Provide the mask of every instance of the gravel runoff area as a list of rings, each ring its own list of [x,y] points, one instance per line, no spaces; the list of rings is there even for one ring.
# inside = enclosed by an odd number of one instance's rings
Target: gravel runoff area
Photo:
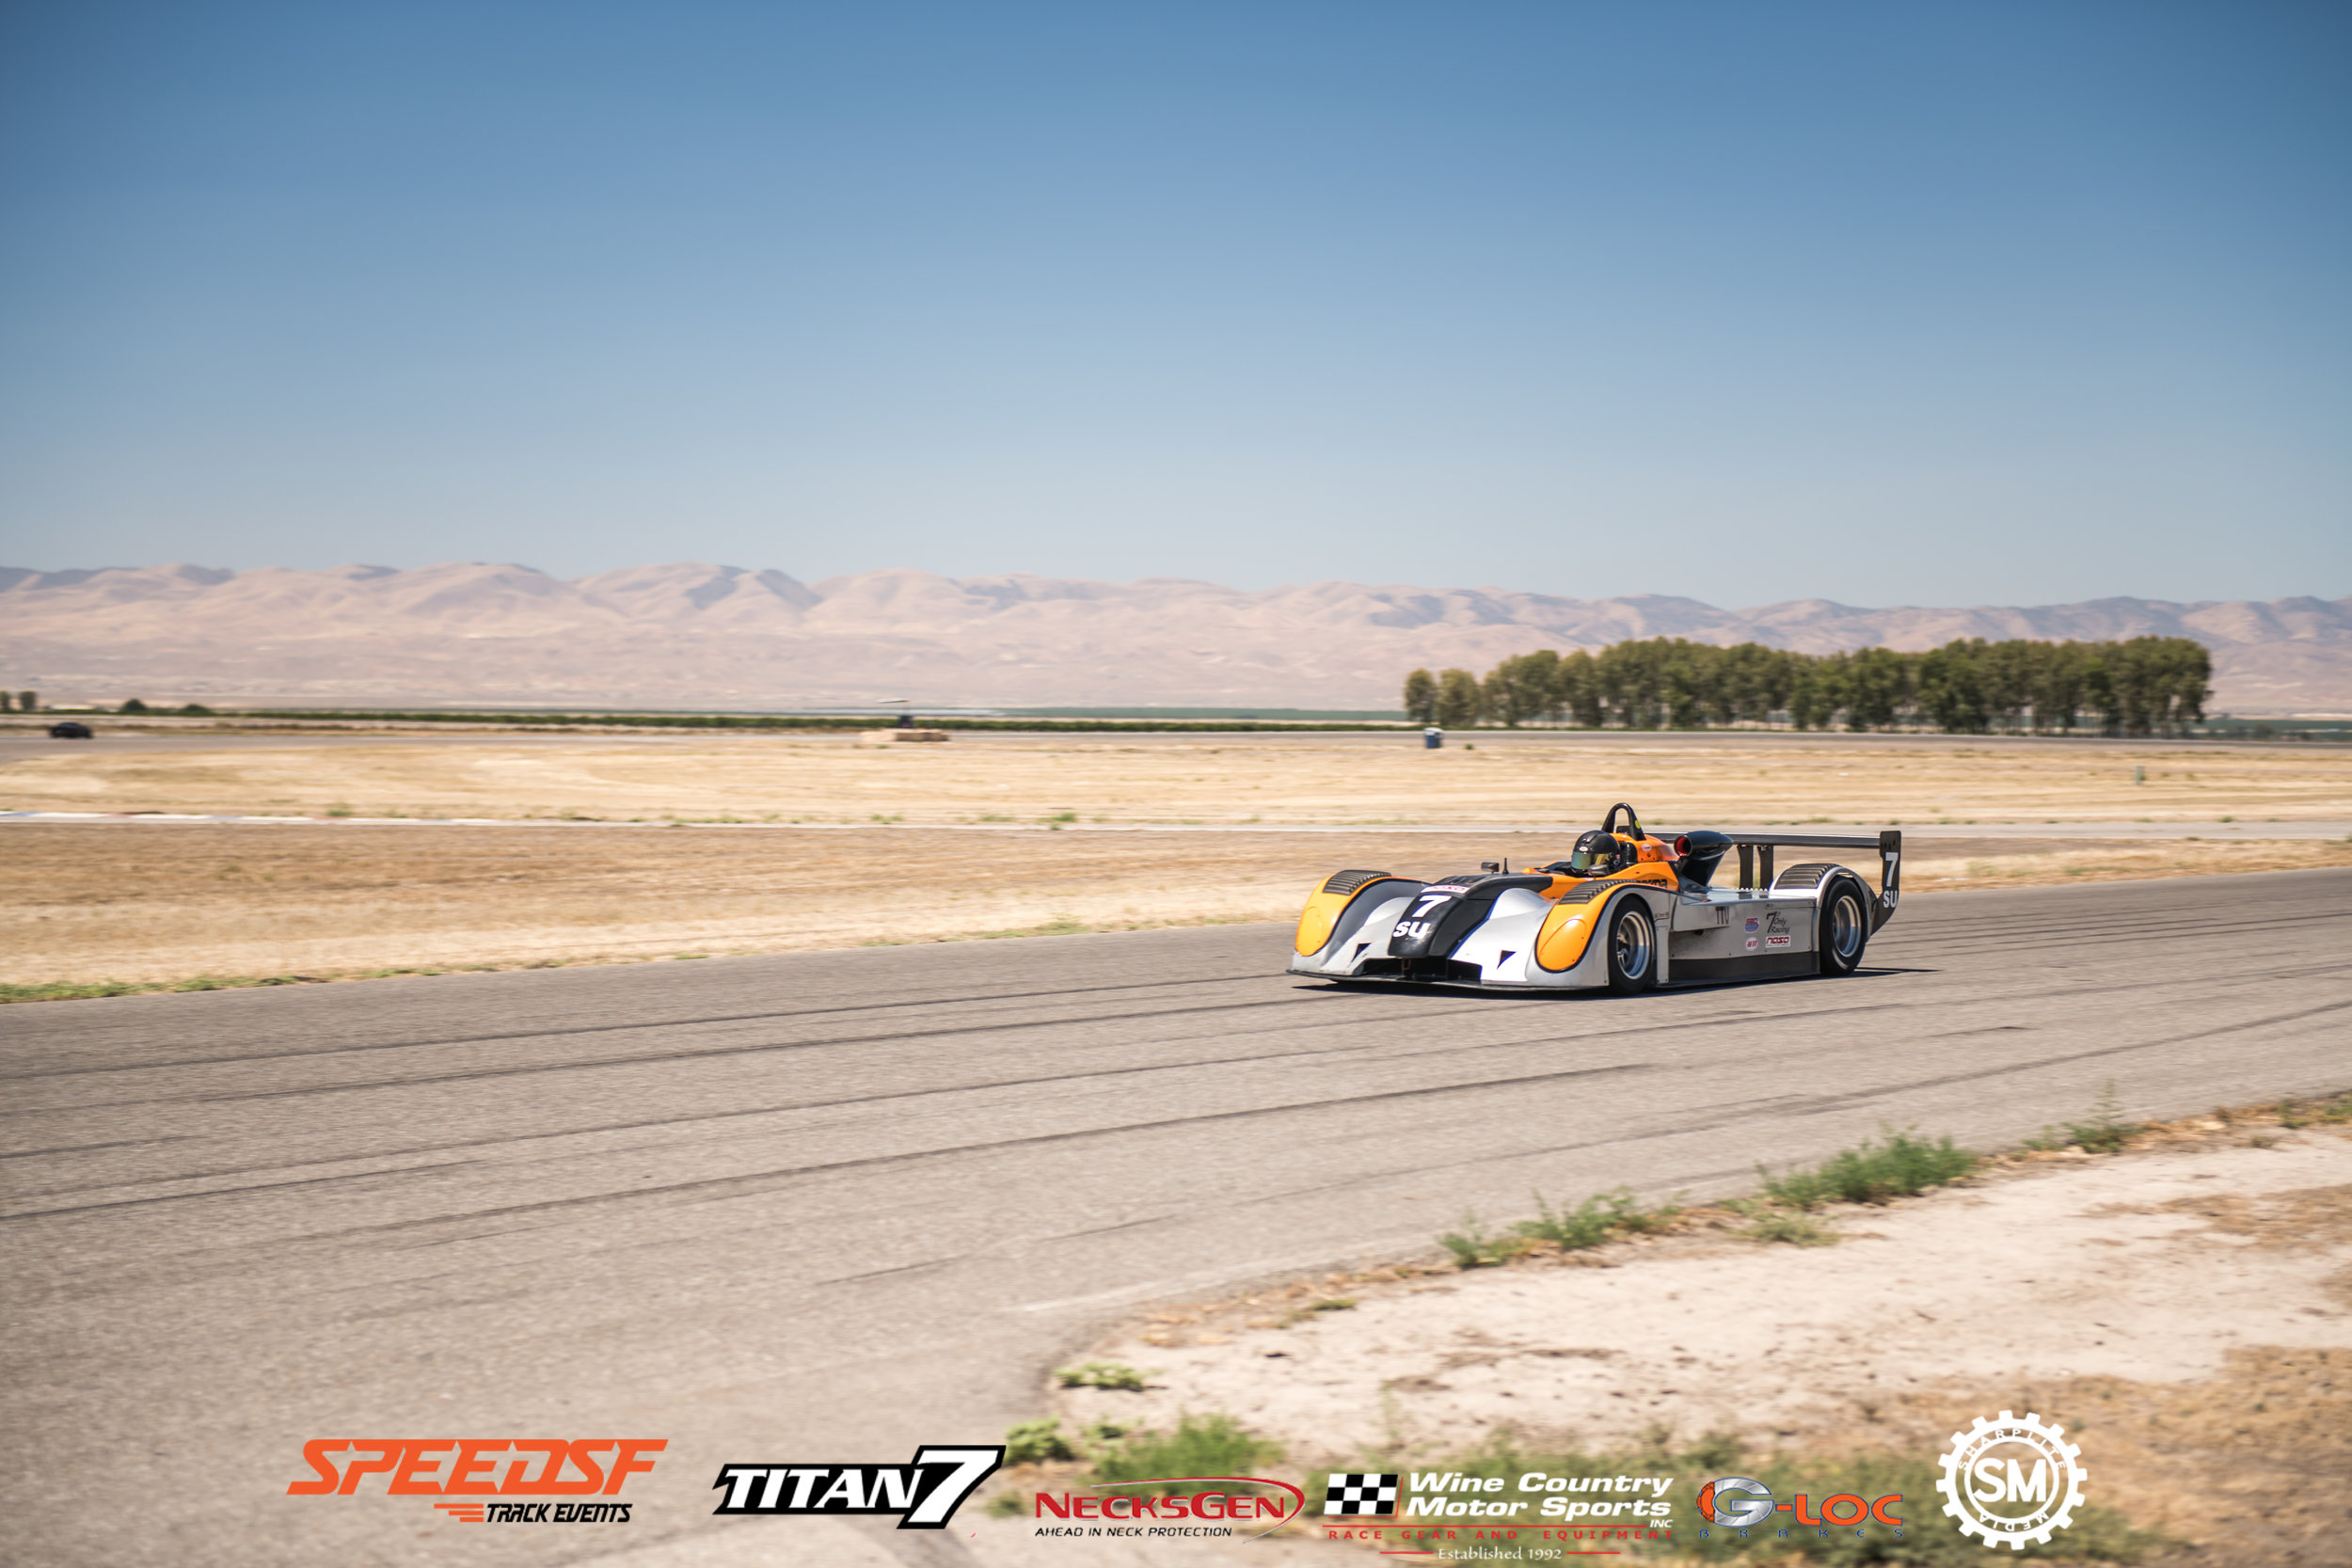
[[[802,736],[572,737],[570,745],[379,736],[376,745],[246,744],[203,749],[137,750],[93,742],[8,741],[0,746],[0,810],[213,813],[302,816],[865,822],[1303,825],[1523,824],[1597,821],[1613,800],[1632,800],[1654,824],[1846,823],[1930,825],[2341,820],[2352,816],[2352,748],[2169,741],[2107,742],[1926,736],[1491,732],[1431,752],[1407,736],[1165,737],[960,735],[948,744],[860,747],[848,737]]]
[[[1313,882],[1343,865],[1441,875],[1506,855],[1517,864],[1566,852],[1569,837],[1383,832],[971,832],[900,826],[781,833],[703,827],[665,829],[227,824],[135,820],[96,823],[0,822],[12,875],[0,904],[0,984],[23,988],[108,983],[171,985],[209,978],[335,978],[387,971],[559,965],[1209,923],[1290,920]],[[2212,843],[1998,837],[1922,840],[1911,846],[1903,884],[1915,896],[1951,889],[2352,864],[2352,845],[2314,839]]]
[[[1283,1444],[1298,1470],[1430,1468],[1503,1434],[1530,1451],[1625,1451],[1661,1434],[1737,1433],[1749,1450],[1826,1458],[1891,1451],[1931,1461],[1973,1417],[2030,1410],[2067,1428],[2090,1476],[2086,1497],[2173,1542],[2147,1561],[2275,1565],[2352,1561],[2336,1500],[2352,1478],[2352,1127],[2281,1124],[2278,1113],[2220,1113],[2144,1132],[2124,1153],[2092,1157],[2077,1149],[2016,1155],[1952,1186],[1881,1207],[1833,1206],[1834,1245],[1804,1248],[1751,1240],[1723,1210],[1692,1211],[1680,1232],[1464,1273],[1438,1260],[1317,1279],[1135,1319],[1088,1355],[1148,1370],[1142,1392],[1055,1388],[1047,1397],[1071,1431],[1097,1422],[1166,1429],[1184,1412],[1223,1412]],[[1035,1470],[1005,1484],[1051,1484]],[[1684,1496],[1676,1528],[1696,1522]]]
[[[1905,874],[1911,892],[2352,863],[2352,749],[2196,742],[1726,733],[1484,732],[1431,752],[1408,735],[1106,736],[961,734],[946,744],[861,747],[849,737],[807,735],[215,736],[185,733],[76,743],[0,735],[0,829],[18,874],[0,899],[0,983],[13,988],[339,977],[381,972],[627,960],[1293,917],[1308,885],[1343,865],[1439,874],[1506,857],[1520,865],[1554,858],[1613,800],[1633,800],[1654,826],[1899,823],[1915,835]],[[733,830],[796,825],[823,832],[768,833]]]

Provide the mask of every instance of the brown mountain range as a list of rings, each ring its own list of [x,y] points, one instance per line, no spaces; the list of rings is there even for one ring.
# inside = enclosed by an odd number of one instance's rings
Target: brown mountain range
[[[689,562],[631,568],[566,580],[517,564],[446,563],[421,569],[227,570],[183,565],[40,573],[0,568],[0,685],[59,702],[205,701],[377,705],[453,702],[762,709],[908,699],[927,706],[1087,705],[1392,708],[1401,676],[1413,666],[1486,668],[1507,655],[1663,635],[1724,644],[1750,640],[1816,653],[1876,644],[1916,650],[1965,636],[2100,640],[2152,633],[2195,637],[2215,650],[2217,711],[2298,712],[2352,710],[2352,598],[2174,603],[2119,597],[2060,606],[1864,610],[1813,598],[1731,611],[1664,594],[1585,600],[1497,589],[1430,589],[1329,581],[1250,593],[1173,578],[1119,584],[1025,575],[955,579],[915,570],[880,570],[804,585],[786,574]]]

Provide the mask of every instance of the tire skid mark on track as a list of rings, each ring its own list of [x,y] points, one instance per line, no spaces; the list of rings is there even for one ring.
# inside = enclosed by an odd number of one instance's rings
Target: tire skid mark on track
[[[30,1072],[0,1072],[0,1082],[28,1082],[45,1078],[259,1062],[279,1063],[312,1056],[334,1058],[357,1053],[498,1043],[538,1038],[560,1038],[651,1029],[660,1030],[738,1022],[753,1022],[921,1006],[950,1006],[971,1002],[1023,1002],[1121,990],[1142,990],[1198,984],[1229,984],[1264,980],[1263,974],[1129,982],[1115,986],[1059,988],[973,997],[921,998],[838,1006],[656,1020],[412,1040],[342,1044],[335,1047],[38,1069]]]
[[[1335,1055],[1369,1049],[1357,1042],[1321,1049],[1139,1063],[1028,1078],[993,1079],[977,1083],[723,1110],[413,1147],[345,1158],[384,1159],[464,1149],[517,1148],[527,1144],[664,1127],[691,1127],[718,1121],[888,1103],[898,1101],[928,1101],[1002,1090],[1091,1082],[1149,1073],[1200,1070],[1246,1063],[1257,1064]],[[165,1180],[184,1180],[259,1175],[310,1164],[342,1163],[337,1161],[312,1161],[283,1164],[183,1173]],[[29,1190],[36,1196],[50,1196],[137,1184],[119,1180]],[[1459,1051],[1521,1048],[1546,1042],[1513,1040],[1453,1048]],[[667,1144],[649,1143],[594,1152],[594,1157],[669,1148]],[[1234,1039],[1230,1031],[1214,1034],[1169,1037],[1169,1042]],[[519,1158],[516,1162],[580,1157],[583,1156],[561,1152]],[[612,1064],[579,1064],[586,1069]]]
[[[1247,1052],[1232,1055],[1147,1061],[1029,1077],[987,1079],[970,1083],[704,1112],[399,1148],[349,1158],[380,1159],[463,1149],[477,1149],[653,1128],[693,1126],[716,1121],[906,1101],[917,1101],[1052,1085],[1073,1085],[1147,1073],[1200,1070],[1239,1064],[1324,1058],[1363,1052],[1371,1061],[1389,1062],[1526,1049],[1560,1043],[1563,1037],[1540,1033],[1524,1037],[1384,1046],[1350,1040],[1335,1046],[1279,1053]],[[1761,1020],[1817,1020],[1845,1014],[1912,1010],[1918,1003],[1860,1005],[1772,1015],[1743,1013],[1665,1019],[1614,1028],[1588,1030],[1570,1037],[1580,1046],[1626,1042],[1658,1035],[1679,1036],[1697,1030],[1753,1027]],[[464,1079],[460,1076],[326,1085],[239,1098],[269,1098],[355,1089],[431,1085]],[[529,1071],[596,1070],[615,1067],[658,1065],[668,1057],[634,1057],[535,1065]],[[1237,1036],[1231,1031],[1157,1037],[1149,1045],[1168,1046],[1205,1039],[1220,1041],[1296,1031],[1276,1028]],[[1484,1011],[1483,1001],[1448,992],[1438,998],[1455,1004],[1421,1019],[1474,1016]],[[274,1164],[183,1174],[173,1180],[260,1174],[290,1167]],[[844,1042],[798,1042],[770,1049],[787,1050],[825,1043],[867,1044],[915,1037],[857,1037]],[[40,1190],[43,1196],[126,1184],[115,1181]],[[1155,1013],[1144,1015],[1104,1015],[1104,1021],[1121,1022],[1173,1015]],[[1336,1019],[1308,1028],[1348,1028],[1352,1021]],[[662,1148],[659,1144],[628,1146],[631,1149]],[[201,1103],[199,1098],[163,1103]],[[1530,1020],[1539,1029],[1546,1020]],[[745,1053],[759,1048],[736,1048]]]
[[[315,1187],[386,1178],[403,1178],[433,1172],[468,1168],[481,1162],[461,1160],[422,1166],[407,1166],[305,1178],[178,1195],[162,1195],[84,1205],[0,1212],[0,1226],[58,1214],[138,1207],[147,1204]]]
[[[2069,945],[2106,944],[2118,940],[2258,932],[2275,926],[2276,916],[2215,917],[2189,911],[2100,922],[2088,928],[2080,922],[2047,921],[2036,924],[2010,923],[1986,928],[1981,934],[1965,930],[1935,938],[1939,950],[1980,952],[2040,946],[2059,939]],[[2352,911],[2323,911],[2295,915],[2297,922],[2313,925],[2352,919]]]
[[[1355,1043],[1267,1054],[1263,1053],[1136,1062],[1071,1072],[1019,1078],[999,1078],[912,1090],[786,1102],[548,1130],[530,1133],[395,1148],[345,1158],[385,1160],[462,1149],[477,1150],[592,1136],[660,1127],[693,1127],[716,1122],[905,1101],[922,1101],[1055,1085],[1073,1085],[1152,1073],[1202,1070],[1241,1064],[1343,1056],[1353,1052],[1366,1052],[1374,1062],[1395,1062],[1433,1056],[1461,1057],[1497,1051],[1520,1050],[1553,1043],[1553,1037],[1541,1036],[1453,1042],[1397,1049]],[[1742,1014],[1697,1019],[1668,1020],[1614,1029],[1589,1031],[1575,1037],[1581,1045],[1628,1041],[1646,1036],[1729,1026],[1750,1026],[1756,1014]],[[181,1173],[166,1180],[176,1182],[269,1174],[311,1164],[342,1163],[331,1160]],[[115,1190],[141,1183],[135,1178],[28,1189],[27,1196],[56,1197],[79,1192]],[[1925,1037],[1931,1038],[2027,1030],[2037,1026],[1996,1022],[1969,1030]],[[1167,1036],[1150,1043],[1163,1047],[1200,1039],[1232,1039],[1230,1030],[1214,1034]],[[632,1057],[619,1061],[562,1064],[532,1070],[592,1069],[649,1060]],[[1801,1017],[1817,1020],[1841,1012],[1888,1011],[1887,1005],[1866,1005],[1859,1007],[1808,1010]],[[1454,1016],[1480,1011],[1477,1001],[1467,1001],[1437,1016]],[[665,1148],[664,1143],[627,1146],[623,1153]],[[280,1091],[286,1093],[327,1092],[339,1087],[381,1087],[385,1085],[328,1085],[325,1090]],[[442,1083],[442,1079],[406,1080],[389,1086]],[[1834,1055],[1850,1048],[1836,1046],[1823,1049]],[[1895,1010],[1910,1010],[1914,1004],[1898,1004]],[[1345,1027],[1344,1021],[1333,1020],[1328,1027]]]
[[[395,1078],[382,1078],[237,1093],[180,1095],[81,1102],[6,1112],[0,1115],[48,1115],[62,1111],[164,1104],[213,1104],[412,1087],[553,1072],[588,1071],[705,1059],[763,1054],[1027,1029],[1048,1029],[1089,1024],[1131,1022],[1140,1019],[1300,1005],[1314,998],[1284,997],[1154,1010],[1147,1013],[1089,1015],[1067,1020],[1026,1019],[1009,1022],[900,1031],[882,1035],[839,1036],[818,1040],[771,1041],[606,1058],[552,1062]]]
[[[1213,1123],[1251,1119],[1325,1108],[1458,1093],[1473,1093],[1575,1079],[1611,1076],[1650,1070],[1646,1064],[1623,1064],[1244,1108],[1133,1123],[1121,1123],[876,1155],[640,1188],[465,1212],[468,1218],[527,1214],[601,1205],[634,1207],[717,1201],[763,1193],[805,1177],[920,1161]],[[215,1193],[167,1195],[99,1204],[59,1207],[3,1217],[11,1220],[234,1196],[250,1189],[223,1189]],[[326,1237],[396,1233],[454,1221],[458,1215],[437,1215],[313,1233]]]
[[[2352,999],[2265,1018],[2256,1018],[2183,1033],[2068,1053],[2037,1057],[2030,1062],[2004,1064],[1969,1072],[1947,1074],[1838,1095],[1786,1097],[1775,1104],[1776,1111],[1802,1116],[1821,1115],[1871,1103],[1898,1092],[1915,1092],[2124,1054],[2258,1028],[2272,1027],[2352,1009]]]
[[[683,1192],[783,1180],[816,1173],[1034,1145],[1354,1104],[1475,1091],[1580,1077],[1661,1070],[1659,1063],[1636,1064],[1397,1089],[1367,1095],[1057,1132],[983,1143],[948,1146],[761,1173],[746,1173],[654,1188],[596,1194],[481,1212],[485,1215],[537,1212],[599,1203],[628,1205]],[[1772,1109],[1782,1115],[1822,1116],[1910,1093],[2108,1057],[2250,1029],[2278,1026],[2352,1009],[2351,1000],[2176,1035],[1881,1085],[1842,1095],[1770,1097]],[[0,1223],[52,1215],[219,1196],[381,1176],[400,1177],[480,1164],[462,1160],[440,1166],[414,1167],[42,1209],[0,1215]],[[1560,1153],[1698,1133],[1742,1119],[1728,1108],[1714,1121],[1554,1145],[1441,1164],[1428,1168],[1454,1168],[1540,1152]],[[452,1223],[457,1216],[438,1216],[361,1230]],[[922,1093],[868,1099],[923,1098]]]
[[[1185,1117],[1121,1124],[1009,1140],[1003,1144],[961,1145],[804,1168],[809,1173],[863,1164],[951,1155],[1006,1147],[1134,1132],[1349,1104],[1469,1091],[1586,1076],[1662,1070],[1657,1063],[1639,1064],[1439,1085]],[[1814,1116],[1840,1106],[1866,1104],[1907,1093],[2146,1050],[2215,1035],[2272,1026],[2352,1009],[2352,1000],[2192,1032],[1960,1073],[1893,1083],[1838,1097],[1794,1096],[1774,1098],[1779,1108]],[[1712,1121],[1548,1147],[1553,1150],[1575,1150],[1702,1132],[1740,1119],[1727,1115]],[[1438,1167],[1481,1163],[1473,1159]]]

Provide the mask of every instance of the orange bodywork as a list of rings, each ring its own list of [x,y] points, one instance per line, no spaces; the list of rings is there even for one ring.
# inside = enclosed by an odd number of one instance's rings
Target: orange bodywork
[[[1608,899],[1603,895],[1588,902],[1558,905],[1546,916],[1534,946],[1535,960],[1541,968],[1556,973],[1567,971],[1582,958]],[[1653,885],[1672,892],[1678,884],[1677,876],[1663,861],[1662,848],[1659,861],[1645,861],[1600,879],[1629,885]],[[1546,895],[1556,898],[1565,889],[1556,884]]]
[[[1328,893],[1319,884],[1316,892],[1309,897],[1300,916],[1295,940],[1295,950],[1304,957],[1319,952],[1329,940],[1341,914],[1355,895],[1353,891],[1343,894]]]

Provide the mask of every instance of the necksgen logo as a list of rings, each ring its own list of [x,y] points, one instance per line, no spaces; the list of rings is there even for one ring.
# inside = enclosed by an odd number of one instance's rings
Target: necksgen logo
[[[492,1499],[616,1496],[630,1476],[651,1470],[667,1439],[316,1439],[304,1444],[303,1456],[315,1477],[289,1484],[288,1496],[356,1496],[368,1477],[384,1475],[383,1495]],[[630,1504],[468,1501],[435,1504],[461,1522],[522,1523],[627,1523]]]
[[[1261,1523],[1266,1527],[1245,1539],[1256,1539],[1299,1517],[1306,1506],[1303,1490],[1285,1481],[1251,1477],[1173,1477],[1096,1484],[1081,1492],[1036,1493],[1031,1503],[1035,1519],[1089,1520],[1085,1534],[1144,1534],[1143,1522],[1152,1521],[1152,1534],[1233,1534],[1232,1525]],[[1082,1527],[1040,1527],[1040,1533],[1077,1535]],[[1179,1528],[1164,1523],[1180,1519],[1212,1528]],[[1124,1495],[1130,1490],[1154,1489],[1142,1497]],[[1235,1485],[1263,1490],[1248,1492],[1232,1491]]]
[[[725,1492],[714,1513],[723,1515],[898,1515],[898,1529],[943,1529],[963,1499],[1004,1462],[1005,1448],[997,1447],[923,1447],[907,1465],[818,1462],[790,1462],[723,1465],[713,1486]]]

